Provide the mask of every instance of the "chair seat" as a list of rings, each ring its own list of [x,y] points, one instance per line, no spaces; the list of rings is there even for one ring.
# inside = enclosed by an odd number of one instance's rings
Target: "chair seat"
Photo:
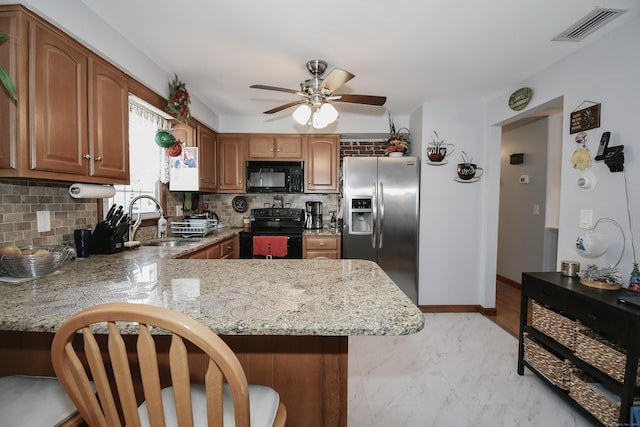
[[[258,385],[249,385],[249,394],[251,427],[272,427],[275,419],[279,404],[279,396],[277,392],[269,387]],[[194,408],[194,426],[207,426],[206,396],[204,384],[192,384],[191,389],[192,404]],[[162,389],[162,397],[166,420],[166,427],[178,427],[172,386]],[[225,427],[231,427],[235,426],[233,403],[229,386],[224,383],[223,390],[223,422]],[[149,423],[147,413],[146,404],[142,403],[138,410],[141,420],[142,427],[149,427]]]
[[[0,426],[52,427],[60,424],[71,417],[76,413],[76,408],[58,382],[57,378],[53,377],[21,376],[7,376],[0,378]]]

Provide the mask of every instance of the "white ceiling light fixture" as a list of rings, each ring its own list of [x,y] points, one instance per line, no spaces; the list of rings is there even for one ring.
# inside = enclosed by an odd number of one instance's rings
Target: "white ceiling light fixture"
[[[307,104],[302,104],[293,112],[292,116],[296,122],[302,125],[307,125],[312,114],[311,107]]]

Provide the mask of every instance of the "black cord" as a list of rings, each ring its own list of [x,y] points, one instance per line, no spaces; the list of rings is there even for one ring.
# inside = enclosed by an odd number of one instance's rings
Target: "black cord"
[[[626,173],[626,169],[623,169],[623,174],[625,186],[626,206],[628,215],[631,237],[631,242],[633,257],[633,262],[635,263],[637,262],[634,242],[633,231],[632,217],[629,204],[629,198],[628,185]]]

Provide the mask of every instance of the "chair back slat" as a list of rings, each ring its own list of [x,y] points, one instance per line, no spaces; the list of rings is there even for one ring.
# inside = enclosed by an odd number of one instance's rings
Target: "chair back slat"
[[[148,326],[144,324],[140,324],[137,342],[137,351],[143,388],[144,398],[146,403],[149,420],[151,426],[166,426],[164,411],[161,394],[161,387],[155,343],[152,336],[149,331]]]
[[[214,362],[210,360],[205,375],[205,383],[207,403],[208,426],[215,427],[223,426],[223,395],[222,388],[224,380],[223,374],[218,366]]]
[[[90,328],[85,326],[82,330],[84,343],[84,350],[90,370],[96,389],[97,395],[101,403],[99,403],[94,393],[85,394],[83,389],[83,397],[90,400],[91,413],[97,418],[102,414],[100,424],[105,423],[104,425],[112,426],[120,423],[118,412],[114,397],[109,382],[101,350]],[[86,381],[82,380],[82,384],[85,389],[89,386],[88,379],[85,374]],[[77,359],[77,354],[73,354]],[[102,411],[98,410],[102,407]]]
[[[108,324],[109,335],[108,340],[108,349],[113,371],[115,381],[125,422],[128,427],[140,427],[140,420],[137,408],[137,404],[129,361],[126,347],[117,325],[114,321],[109,321]]]
[[[171,376],[175,401],[176,410],[179,426],[192,427],[193,423],[192,405],[190,389],[190,378],[186,347],[181,337],[176,334],[172,334],[171,343],[169,353]]]

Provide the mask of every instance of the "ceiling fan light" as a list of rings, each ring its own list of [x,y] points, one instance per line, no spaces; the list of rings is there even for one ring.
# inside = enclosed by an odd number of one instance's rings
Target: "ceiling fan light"
[[[303,125],[307,125],[311,116],[311,108],[306,104],[302,104],[294,111],[292,115],[295,121],[300,124]]]
[[[312,120],[312,124],[314,129],[320,129],[324,128],[329,124],[317,110],[313,115]]]
[[[329,103],[326,103],[322,105],[320,109],[320,113],[327,122],[328,124],[332,123],[338,119],[339,115],[339,114],[335,107]]]

